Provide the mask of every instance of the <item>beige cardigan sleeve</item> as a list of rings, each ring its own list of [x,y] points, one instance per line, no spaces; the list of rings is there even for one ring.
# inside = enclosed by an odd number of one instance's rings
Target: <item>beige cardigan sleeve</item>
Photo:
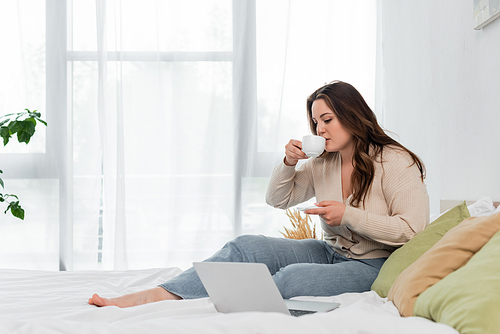
[[[294,206],[310,199],[315,195],[310,172],[307,162],[297,168],[294,166],[286,166],[283,161],[273,169],[266,192],[266,203],[276,208],[285,209]]]

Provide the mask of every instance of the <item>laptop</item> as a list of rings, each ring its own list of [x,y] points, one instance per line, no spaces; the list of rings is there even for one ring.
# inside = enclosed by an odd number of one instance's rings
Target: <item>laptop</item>
[[[264,312],[278,312],[290,315],[299,316],[305,314],[320,312],[328,312],[340,306],[340,304],[332,302],[288,300],[283,299],[273,279],[267,266],[261,263],[209,262],[195,262],[193,265],[196,271],[218,312],[224,313],[257,311]]]

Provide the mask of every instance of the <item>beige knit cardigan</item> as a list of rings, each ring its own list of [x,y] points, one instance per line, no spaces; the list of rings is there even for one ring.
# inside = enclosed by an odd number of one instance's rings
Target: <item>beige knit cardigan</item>
[[[350,198],[345,201],[347,206],[340,225],[336,227],[329,226],[320,218],[325,241],[341,254],[349,258],[372,258],[387,257],[398,247],[404,244],[428,225],[430,217],[428,192],[417,167],[407,152],[397,148],[385,147],[383,151],[382,160],[379,156],[374,159],[375,175],[370,190],[363,202],[357,207],[349,206]],[[273,207],[284,209],[289,208],[315,197],[317,202],[328,200],[343,202],[341,179],[341,157],[337,151],[324,156],[310,159],[299,167],[286,165],[282,162],[273,170],[267,189],[266,202]]]

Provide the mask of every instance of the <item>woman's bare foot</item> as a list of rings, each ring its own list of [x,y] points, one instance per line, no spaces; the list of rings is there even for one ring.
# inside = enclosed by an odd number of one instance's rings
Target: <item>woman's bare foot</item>
[[[103,298],[96,294],[91,297],[88,302],[89,304],[101,307],[106,306],[117,306],[122,308],[135,306],[165,300],[178,300],[183,299],[176,295],[175,295],[160,287],[155,288],[138,292],[111,299]]]

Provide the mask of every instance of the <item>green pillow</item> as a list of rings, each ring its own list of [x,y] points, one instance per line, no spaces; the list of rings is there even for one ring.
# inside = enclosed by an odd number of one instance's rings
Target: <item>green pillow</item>
[[[422,293],[417,299],[414,306],[414,315],[424,317],[451,326],[460,332],[469,334],[500,333],[500,319],[499,315],[500,305],[500,232],[497,232],[483,248],[472,257],[466,265],[452,273]]]
[[[402,272],[443,237],[446,232],[457,225],[465,219],[470,217],[466,203],[464,202],[451,209],[442,215],[422,231],[416,235],[404,245],[391,254],[382,267],[376,279],[370,288],[383,298],[387,297],[389,290],[398,276]]]

